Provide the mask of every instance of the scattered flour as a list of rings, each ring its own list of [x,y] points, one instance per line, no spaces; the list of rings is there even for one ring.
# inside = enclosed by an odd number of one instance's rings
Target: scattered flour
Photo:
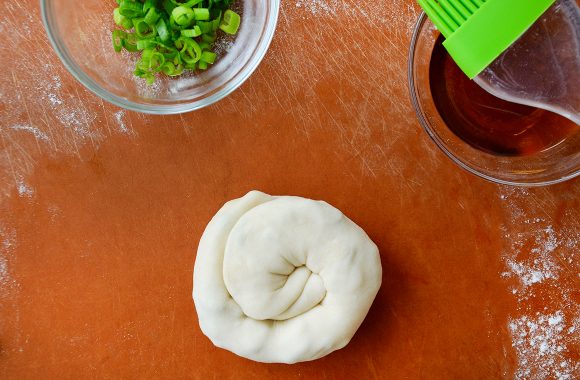
[[[2,290],[2,285],[9,281],[8,265],[6,256],[0,255],[0,293]]]
[[[49,205],[47,210],[50,216],[50,220],[51,222],[55,222],[56,220],[62,216],[62,209],[56,204],[52,204],[50,205]]]
[[[118,111],[113,114],[117,122],[119,129],[122,133],[128,133],[130,132],[126,125],[124,121],[125,115],[125,111],[121,110]]]
[[[46,81],[43,83],[46,87],[38,89],[43,92],[42,93],[45,100],[48,100],[52,107],[56,107],[62,105],[63,101],[61,98],[60,91],[62,87],[61,81],[59,75],[53,75],[50,81]],[[51,69],[50,65],[46,64],[45,63],[44,68],[49,70]]]
[[[73,106],[76,101],[69,99],[66,103],[72,105],[66,108],[60,108],[56,111],[58,119],[65,128],[70,128],[76,133],[74,134],[82,139],[89,139],[95,142],[101,138],[103,138],[101,132],[92,128],[92,124],[96,118],[96,115],[84,108],[77,108]]]
[[[8,267],[7,261],[5,257],[4,256],[0,256],[0,290],[1,292],[1,288],[2,284],[3,284],[9,280]]]
[[[15,334],[13,334],[2,341],[2,352],[5,353],[9,351],[16,352],[23,352],[22,337],[20,327],[20,313],[18,307],[18,299],[20,292],[20,284],[12,276],[10,265],[15,256],[15,251],[17,243],[17,235],[16,230],[7,226],[0,221],[0,310],[1,314],[0,323],[0,331],[15,331]]]
[[[29,59],[26,52],[18,47],[34,45],[38,52],[37,62],[42,62],[32,70],[22,65],[11,65],[0,77],[0,107],[0,134],[3,144],[0,154],[0,201],[9,196],[15,188],[20,196],[30,197],[34,191],[21,180],[32,172],[40,154],[52,155],[58,153],[71,154],[80,156],[81,149],[89,144],[96,148],[105,136],[103,126],[94,110],[101,106],[101,101],[82,88],[65,85],[63,78],[67,77],[67,82],[72,79],[51,48],[47,40],[37,37],[45,34],[41,23],[37,22],[40,18],[38,7],[27,7],[15,0],[9,0],[0,3],[0,12],[12,16],[0,19],[0,30],[18,30],[0,46],[0,54],[5,60],[22,61]],[[25,138],[24,133],[34,136],[35,140]]]
[[[313,15],[323,14],[330,15],[336,15],[337,10],[339,4],[344,5],[345,3],[339,0],[298,0],[295,5],[298,8],[303,8],[309,11]]]
[[[574,333],[579,323],[580,307],[574,300],[575,278],[580,269],[574,259],[575,251],[580,235],[579,229],[572,224],[571,228],[562,227],[557,230],[546,218],[535,194],[528,190],[502,187],[499,198],[509,220],[502,228],[507,247],[502,256],[507,270],[501,274],[507,279],[516,279],[516,284],[511,291],[518,301],[517,315],[510,316],[508,326],[518,361],[518,367],[515,374],[516,379],[537,380],[551,378],[562,380],[573,380],[580,371],[580,364],[573,359],[575,347],[580,343],[578,335]],[[538,205],[536,209],[529,205]],[[546,192],[545,197],[552,196]],[[537,310],[539,304],[543,309]]]
[[[34,189],[23,181],[20,177],[17,181],[17,189],[19,196],[24,197],[31,198],[34,194]]]
[[[25,131],[30,133],[34,135],[37,140],[40,140],[48,143],[49,139],[48,135],[39,129],[28,124],[21,124],[19,125],[15,125],[11,127],[12,130],[21,131]]]
[[[538,312],[533,316],[523,316],[509,320],[509,329],[513,339],[513,344],[519,360],[519,367],[515,375],[519,379],[540,379],[555,378],[561,380],[572,380],[578,369],[578,364],[564,354],[569,349],[568,345],[574,339],[567,331],[576,327],[571,327],[566,330],[567,326],[562,311],[557,311],[551,314],[543,314]]]
[[[364,18],[364,22],[369,24],[382,25],[397,23],[404,23],[406,28],[410,29],[414,24],[418,15],[418,8],[411,2],[407,2],[399,1],[402,5],[379,1],[371,2],[357,2],[346,0],[295,0],[293,4],[285,7],[285,11],[292,13],[292,17],[302,16],[302,18],[308,18],[324,16],[337,17]],[[299,15],[293,14],[297,12],[302,12]],[[409,13],[413,17],[408,17]],[[403,13],[400,9],[404,9]]]
[[[9,259],[13,254],[16,244],[16,231],[5,226],[0,222],[0,300],[5,297],[12,287],[13,281],[10,275],[8,264]]]
[[[514,276],[520,280],[521,284],[521,290],[535,284],[551,279],[558,279],[559,273],[562,269],[556,262],[553,252],[560,244],[556,236],[553,226],[549,225],[547,227],[537,229],[533,237],[534,241],[529,258],[523,259],[519,257],[530,237],[530,231],[520,232],[513,234],[507,233],[503,236],[512,242],[510,255],[504,258],[509,271],[503,273],[503,277],[510,277]],[[537,218],[532,221],[526,219],[525,224],[541,224],[542,219]]]

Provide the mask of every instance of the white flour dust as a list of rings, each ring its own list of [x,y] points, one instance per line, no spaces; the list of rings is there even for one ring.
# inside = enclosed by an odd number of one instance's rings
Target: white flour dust
[[[10,277],[9,278],[7,258],[0,254],[0,292],[2,292],[2,288],[5,283],[9,281]]]
[[[317,15],[321,13],[329,15],[336,15],[337,9],[338,9],[337,4],[344,4],[344,2],[336,0],[330,0],[332,1],[324,0],[298,0],[295,5],[298,8],[303,8],[309,11],[312,15]]]
[[[557,311],[551,314],[543,314],[538,312],[532,316],[523,316],[513,319],[509,323],[509,329],[513,339],[513,344],[519,359],[519,367],[515,375],[519,379],[541,379],[554,378],[562,380],[573,380],[575,372],[578,368],[578,364],[563,354],[569,350],[568,344],[572,342],[578,320],[573,325],[567,324],[562,311]]]
[[[136,131],[132,128],[132,124],[128,118],[127,120],[127,114],[125,110],[119,110],[113,114],[117,127],[117,131],[122,134],[127,135],[133,137],[137,136]]]
[[[99,144],[111,133],[121,132],[130,135],[135,134],[126,122],[124,112],[114,114],[107,112],[102,101],[74,82],[54,52],[46,39],[38,37],[45,34],[41,23],[38,8],[24,6],[16,0],[9,0],[0,3],[0,12],[11,17],[0,18],[0,30],[17,30],[0,47],[0,55],[7,62],[24,62],[30,59],[26,50],[18,47],[34,45],[36,50],[34,70],[25,65],[10,65],[0,77],[0,137],[3,144],[0,154],[0,202],[14,194],[24,197],[32,197],[36,193],[24,180],[34,169],[39,157],[48,155],[53,158],[55,154],[75,155],[82,158],[81,152],[87,147],[98,148]],[[108,48],[110,46],[110,33],[103,33]],[[117,122],[117,129],[108,128]],[[95,110],[104,110],[104,114],[99,114]]]
[[[116,112],[115,111],[114,116],[116,121],[120,132],[125,133],[130,133],[130,131],[127,127],[124,120],[125,116],[125,112],[122,110],[120,110]]]
[[[20,284],[13,277],[10,265],[14,260],[16,252],[17,242],[17,235],[16,230],[7,226],[0,220],[0,316],[0,330],[7,331],[14,331],[16,333],[2,341],[2,351],[5,353],[10,351],[19,353],[24,351],[22,343],[22,339],[20,323],[20,313],[18,307],[18,299],[20,291]]]
[[[92,112],[78,92],[71,94],[71,88],[65,89],[61,78],[66,72],[46,40],[37,37],[45,34],[41,23],[34,21],[39,19],[38,10],[25,8],[17,1],[11,0],[1,3],[0,10],[12,16],[0,19],[0,27],[5,30],[18,30],[22,32],[15,33],[0,46],[0,55],[8,61],[25,61],[29,59],[26,51],[17,47],[25,45],[35,45],[37,53],[35,60],[41,64],[35,65],[33,70],[25,65],[12,65],[5,70],[5,75],[0,76],[0,88],[2,111],[0,115],[0,134],[4,143],[3,148],[0,152],[0,200],[9,196],[15,188],[20,196],[30,196],[34,193],[22,180],[32,171],[40,154],[59,152],[78,154],[81,147],[88,142],[94,144],[100,136],[99,126],[96,122],[96,114]],[[34,140],[27,138],[26,134],[34,136]],[[27,25],[23,33],[20,26]],[[22,19],[18,20],[15,15],[22,15]]]
[[[393,4],[393,2],[384,2],[380,1],[370,2],[356,2],[345,0],[295,0],[284,9],[291,13],[293,17],[309,18],[322,16],[355,18],[362,23],[378,25],[396,24],[405,24],[405,28],[411,28],[415,23],[418,13],[412,3],[408,2],[402,2],[402,4]],[[413,14],[413,17],[408,17],[407,13]]]
[[[31,198],[34,194],[34,189],[23,181],[22,177],[17,180],[17,190],[20,197],[24,197]]]
[[[10,76],[1,76],[0,81],[0,92],[5,94],[1,101],[5,111],[0,114],[0,130],[5,144],[0,154],[0,197],[9,195],[16,186],[19,196],[30,196],[34,193],[21,181],[32,172],[39,154],[47,153],[51,155],[58,152],[79,155],[82,147],[88,143],[96,147],[103,136],[96,115],[85,103],[82,99],[64,89],[59,73],[60,68],[45,63],[34,70],[28,70],[26,74],[13,70]],[[34,136],[34,139],[27,138],[26,135]]]
[[[50,141],[48,135],[37,128],[27,124],[23,124],[19,125],[15,125],[10,128],[16,131],[22,131],[30,133],[38,140],[46,142]]]
[[[561,243],[558,239],[554,230],[553,226],[549,225],[545,227],[541,226],[544,219],[535,219],[532,221],[528,220],[524,223],[530,225],[534,233],[532,237],[529,231],[515,233],[506,233],[504,237],[512,241],[511,250],[511,255],[504,256],[504,259],[509,271],[503,273],[503,277],[510,277],[514,276],[520,280],[520,288],[515,290],[525,297],[524,290],[534,284],[557,279],[562,268],[557,262],[553,253]],[[529,239],[533,239],[533,246],[530,257],[525,259],[518,258],[525,244],[529,244]],[[572,260],[571,256],[568,260]]]
[[[507,247],[502,255],[506,268],[501,276],[515,281],[512,291],[518,301],[518,312],[510,316],[508,326],[518,361],[515,378],[535,380],[551,378],[562,380],[573,380],[580,369],[580,364],[572,359],[571,349],[579,343],[579,337],[575,332],[580,322],[580,306],[574,302],[572,294],[575,288],[579,269],[574,256],[580,233],[575,226],[556,229],[543,213],[539,205],[537,210],[529,206],[537,203],[534,194],[527,190],[503,187],[500,192],[500,199],[509,220],[502,228]]]
[[[11,277],[8,265],[9,260],[13,255],[16,244],[16,231],[5,226],[0,221],[0,299],[4,299],[13,288],[14,282]]]

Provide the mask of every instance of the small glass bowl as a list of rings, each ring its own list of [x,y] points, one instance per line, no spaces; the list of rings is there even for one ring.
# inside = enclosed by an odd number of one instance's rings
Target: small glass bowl
[[[443,152],[457,164],[464,169],[478,176],[490,181],[502,184],[518,186],[543,186],[563,182],[580,175],[580,133],[576,133],[568,137],[559,144],[538,153],[526,156],[507,156],[497,155],[476,149],[453,133],[439,113],[432,96],[429,77],[430,62],[434,46],[440,34],[424,13],[419,18],[415,27],[410,49],[408,72],[409,87],[413,105],[419,120],[421,124],[430,137]]]
[[[264,56],[273,37],[279,12],[279,0],[238,0],[235,10],[241,14],[241,25],[235,38],[216,42],[217,62],[206,71],[195,74],[186,74],[176,78],[171,78],[161,75],[153,85],[147,86],[144,80],[133,75],[135,56],[125,52],[118,54],[112,48],[111,31],[117,27],[113,21],[114,1],[91,0],[41,0],[41,13],[49,39],[61,60],[74,77],[90,90],[105,100],[123,108],[151,114],[173,114],[191,111],[207,106],[222,99],[241,85],[254,71]]]

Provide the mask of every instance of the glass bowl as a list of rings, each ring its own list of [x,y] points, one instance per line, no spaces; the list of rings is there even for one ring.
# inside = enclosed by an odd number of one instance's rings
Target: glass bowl
[[[235,38],[216,42],[217,61],[206,71],[196,74],[186,74],[176,78],[161,76],[149,87],[144,80],[133,75],[135,56],[127,52],[115,53],[112,46],[111,31],[118,27],[114,24],[112,13],[116,5],[115,1],[89,0],[41,0],[41,13],[49,39],[58,55],[72,75],[90,90],[105,100],[124,108],[136,111],[155,114],[171,114],[187,112],[207,106],[225,97],[241,85],[254,71],[267,51],[275,30],[279,9],[279,0],[235,0],[233,9],[241,15],[241,25]]]
[[[540,186],[558,183],[568,180],[580,175],[580,133],[575,133],[565,139],[561,143],[534,154],[522,156],[514,156],[498,155],[475,148],[455,134],[446,124],[435,104],[431,91],[429,73],[430,63],[434,47],[440,34],[424,13],[419,18],[415,27],[409,54],[408,79],[412,102],[419,120],[421,124],[430,137],[443,152],[457,164],[464,169],[478,176],[490,181],[502,184],[520,186]]]

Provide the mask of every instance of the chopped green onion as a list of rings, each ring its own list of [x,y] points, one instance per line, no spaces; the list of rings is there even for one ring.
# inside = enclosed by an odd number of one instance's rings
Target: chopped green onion
[[[216,58],[216,54],[212,52],[208,51],[203,51],[199,60],[209,64],[213,64],[214,63]]]
[[[148,69],[149,67],[149,63],[154,52],[154,49],[148,48],[150,49],[144,49],[142,53],[141,59],[138,63],[142,69]]]
[[[183,47],[180,51],[181,57],[186,64],[196,63],[201,57],[202,52],[201,49],[196,41],[190,38],[186,37],[180,37],[184,39]]]
[[[123,41],[123,46],[127,51],[132,52],[136,52],[138,51],[137,46],[137,38],[135,34],[133,33],[127,33],[126,37]]]
[[[212,32],[212,22],[208,21],[196,21],[196,26],[198,26],[203,34],[209,33]]]
[[[169,40],[170,36],[170,35],[165,22],[162,18],[160,18],[155,27],[157,31],[159,38],[164,42]]]
[[[188,25],[195,19],[195,15],[194,11],[190,8],[183,6],[179,6],[175,8],[174,8],[171,15],[172,15],[174,20],[177,25],[184,26]]]
[[[155,9],[156,1],[157,0],[145,0],[144,4],[143,5],[143,12],[147,13],[149,9]]]
[[[171,14],[173,10],[176,6],[171,0],[163,0],[163,2],[162,4],[163,8],[167,14]]]
[[[123,31],[119,30],[114,30],[112,33],[113,47],[116,52],[120,52],[121,51],[123,46],[123,42],[127,34]]]
[[[134,29],[135,27],[135,32],[138,37],[144,38],[148,38],[152,37],[156,35],[156,31],[154,26],[150,25],[146,22],[144,18],[139,18],[137,19],[133,19]]]
[[[161,71],[163,66],[165,62],[165,58],[164,58],[163,54],[162,54],[158,52],[154,52],[151,57],[149,66],[151,70],[157,72]]]
[[[113,16],[115,24],[125,29],[131,29],[133,26],[132,20],[126,17],[121,14],[119,8],[115,8],[113,12]]]
[[[221,22],[221,19],[222,15],[221,10],[219,14],[215,19],[211,21],[212,25],[212,31],[217,31]]]
[[[203,42],[206,42],[210,44],[213,44],[217,38],[217,35],[214,33],[205,33],[207,34],[203,34],[202,37],[201,36]]]
[[[236,34],[240,24],[240,16],[236,13],[228,9],[224,12],[223,19],[219,27],[223,32],[230,34]]]
[[[182,5],[192,8],[190,7],[193,7],[194,5],[198,5],[198,3],[202,3],[202,0],[191,0],[186,3]]]
[[[174,41],[174,45],[176,49],[180,50],[184,48],[184,39],[181,37]]]
[[[205,8],[193,8],[193,9],[195,20],[209,20],[210,18],[210,14],[209,9]]]
[[[185,37],[197,37],[201,35],[202,33],[199,27],[200,26],[195,25],[193,29],[182,29],[181,31],[181,35]]]
[[[169,75],[171,76],[175,71],[176,70],[175,65],[171,62],[165,62],[165,63],[161,68],[161,70],[164,74]]]
[[[182,74],[183,72],[183,66],[179,64],[175,65],[174,63],[166,61],[161,67],[161,72],[169,76],[177,76]]]
[[[153,39],[140,39],[142,40],[137,40],[136,46],[138,50],[151,49],[156,47],[158,43]]]
[[[176,67],[175,72],[170,76],[176,76],[180,75],[184,72],[184,68],[182,64],[180,63],[176,65]]]
[[[117,7],[113,9],[113,20],[121,29],[112,31],[112,43],[115,51],[119,52],[124,49],[132,53],[141,54],[135,65],[134,73],[137,77],[142,78],[149,84],[153,83],[159,73],[172,77],[181,75],[185,70],[205,70],[216,61],[217,56],[213,49],[219,29],[227,34],[235,34],[240,26],[240,15],[228,9],[233,0],[115,0]]]
[[[204,51],[208,51],[211,47],[212,46],[208,43],[204,41],[202,41],[197,44],[199,45],[202,52]]]
[[[119,13],[127,18],[132,19],[143,15],[142,6],[141,4],[131,0],[122,0],[119,4]]]
[[[148,25],[152,26],[156,24],[160,17],[160,16],[156,9],[154,8],[150,8],[146,15],[145,14],[144,20]]]
[[[155,77],[154,75],[150,73],[145,73],[147,74],[143,77],[146,79],[146,83],[149,85],[152,85],[155,81]]]
[[[172,62],[175,64],[179,64],[181,61],[180,53],[176,51],[172,52],[166,53],[163,53],[166,62]]]
[[[169,26],[172,31],[179,30],[182,28],[178,25],[176,23],[172,15],[170,15],[169,20]]]

